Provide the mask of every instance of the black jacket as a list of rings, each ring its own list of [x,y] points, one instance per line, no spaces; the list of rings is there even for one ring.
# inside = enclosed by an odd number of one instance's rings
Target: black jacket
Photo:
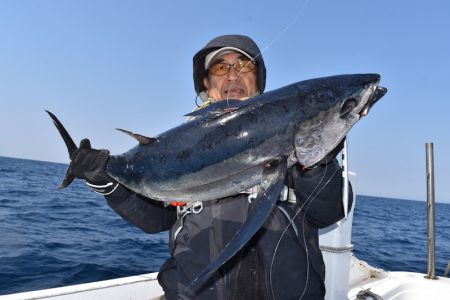
[[[341,168],[335,160],[326,166],[322,165],[314,169],[304,172],[296,165],[289,170],[287,180],[295,192],[297,203],[280,201],[265,224],[245,247],[233,258],[229,261],[199,290],[195,299],[298,299],[303,295],[303,299],[323,299],[325,294],[325,268],[318,242],[318,230],[339,221],[343,217]],[[178,219],[175,206],[164,207],[163,203],[139,196],[121,187],[112,194],[105,197],[109,205],[124,218],[148,233],[154,233],[170,229],[169,245],[171,256],[161,267],[158,279],[166,294],[167,299],[180,299],[179,293],[213,260],[231,239],[244,221],[251,205],[246,194],[242,194],[217,200],[203,202],[203,207],[200,213],[189,213]],[[349,201],[354,198],[350,194]],[[289,225],[294,216],[294,221]]]

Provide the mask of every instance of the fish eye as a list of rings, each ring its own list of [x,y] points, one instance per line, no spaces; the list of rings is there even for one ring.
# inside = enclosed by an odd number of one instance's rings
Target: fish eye
[[[353,98],[348,98],[342,105],[340,111],[340,116],[341,118],[345,118],[357,105],[358,104],[357,100]]]

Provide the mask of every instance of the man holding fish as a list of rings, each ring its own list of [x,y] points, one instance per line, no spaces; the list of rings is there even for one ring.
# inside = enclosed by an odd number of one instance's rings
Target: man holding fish
[[[320,162],[306,168],[298,162],[289,167],[283,175],[283,189],[264,224],[248,242],[201,284],[193,284],[199,274],[219,256],[221,252],[234,237],[247,218],[258,195],[259,185],[228,197],[206,201],[178,201],[168,202],[156,201],[132,191],[109,176],[105,171],[109,157],[109,151],[92,149],[89,140],[85,139],[71,156],[70,171],[78,178],[84,179],[93,190],[104,195],[109,205],[122,217],[148,233],[154,233],[170,230],[169,245],[171,257],[163,264],[159,272],[158,279],[168,299],[323,299],[325,294],[325,268],[318,241],[318,229],[335,223],[344,217],[341,169],[335,157],[341,150],[342,142]],[[202,108],[220,101],[246,100],[264,92],[266,77],[265,65],[258,47],[250,37],[239,35],[218,36],[196,53],[193,59],[195,90],[203,102]],[[233,110],[233,104],[229,107],[224,103],[222,111]],[[352,198],[350,193],[350,208]]]

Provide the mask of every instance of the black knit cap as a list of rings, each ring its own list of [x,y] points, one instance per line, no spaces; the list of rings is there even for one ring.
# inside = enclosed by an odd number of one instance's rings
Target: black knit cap
[[[264,62],[260,50],[254,41],[247,36],[241,35],[223,35],[213,39],[204,47],[193,56],[193,73],[195,90],[198,94],[206,90],[206,88],[203,83],[203,79],[207,76],[207,70],[205,70],[205,57],[212,51],[225,47],[234,47],[244,51],[254,58],[257,66],[257,76],[258,86],[261,94],[264,91],[266,78],[266,71]]]

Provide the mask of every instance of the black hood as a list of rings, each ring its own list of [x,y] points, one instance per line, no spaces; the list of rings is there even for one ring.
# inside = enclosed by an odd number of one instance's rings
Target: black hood
[[[257,66],[257,76],[258,86],[261,94],[264,91],[266,78],[266,71],[264,62],[260,50],[254,41],[249,37],[242,35],[225,35],[214,38],[204,47],[193,56],[193,73],[195,90],[198,94],[206,90],[202,80],[207,76],[207,72],[205,69],[205,59],[206,55],[215,50],[225,47],[234,47],[244,51],[255,59]]]

